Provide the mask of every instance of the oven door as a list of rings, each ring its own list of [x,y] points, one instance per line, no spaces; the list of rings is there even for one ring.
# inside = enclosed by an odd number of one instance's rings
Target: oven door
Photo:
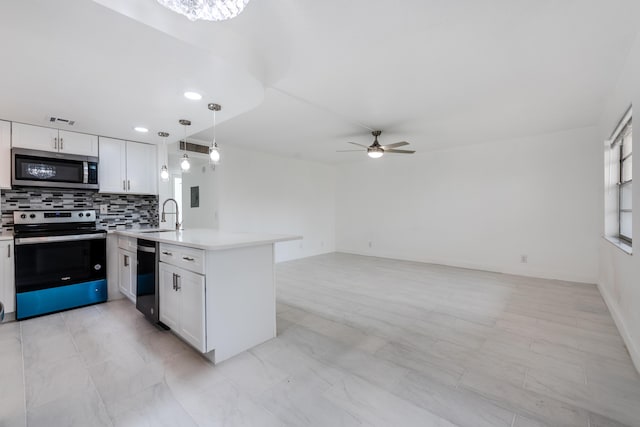
[[[89,234],[15,238],[15,281],[16,293],[20,293],[98,280],[106,278],[106,233],[93,233]]]

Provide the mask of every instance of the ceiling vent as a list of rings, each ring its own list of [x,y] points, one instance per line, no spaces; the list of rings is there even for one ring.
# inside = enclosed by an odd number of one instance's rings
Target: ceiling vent
[[[52,115],[49,119],[50,123],[59,125],[63,124],[68,126],[72,126],[76,123],[75,122],[74,120],[70,120],[58,117],[53,117]]]
[[[195,153],[209,155],[209,146],[207,145],[196,144],[191,142],[188,142],[184,140],[180,140],[179,145],[180,150]]]

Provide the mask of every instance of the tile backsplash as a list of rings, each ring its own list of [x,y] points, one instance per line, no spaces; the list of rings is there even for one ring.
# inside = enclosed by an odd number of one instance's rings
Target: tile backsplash
[[[18,210],[80,209],[94,209],[97,213],[97,227],[103,229],[128,228],[142,226],[158,227],[158,196],[147,195],[119,194],[105,194],[91,191],[43,188],[24,188],[26,189],[1,190],[1,207],[2,231],[9,231],[13,230],[13,211]],[[100,207],[103,203],[108,205],[108,214],[100,214]]]

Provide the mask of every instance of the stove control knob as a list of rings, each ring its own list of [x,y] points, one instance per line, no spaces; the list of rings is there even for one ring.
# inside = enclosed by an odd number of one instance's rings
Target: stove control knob
[[[33,214],[31,214],[28,216],[32,219],[36,218],[36,215],[32,213]]]
[[[27,215],[25,214],[21,214],[20,217],[22,219],[26,219]]]
[[[92,213],[88,212],[86,214],[87,217],[91,216],[91,214]]]
[[[83,213],[79,213],[79,217],[83,217],[85,215]]]

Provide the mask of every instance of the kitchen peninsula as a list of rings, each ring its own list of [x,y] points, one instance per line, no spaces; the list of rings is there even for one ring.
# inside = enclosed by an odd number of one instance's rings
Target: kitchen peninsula
[[[158,286],[160,321],[170,327],[172,331],[216,364],[276,336],[275,282],[274,277],[274,243],[300,239],[301,236],[242,233],[231,233],[208,229],[190,229],[186,230],[133,231],[118,231],[117,235],[128,238],[137,238],[159,242],[159,267]]]

